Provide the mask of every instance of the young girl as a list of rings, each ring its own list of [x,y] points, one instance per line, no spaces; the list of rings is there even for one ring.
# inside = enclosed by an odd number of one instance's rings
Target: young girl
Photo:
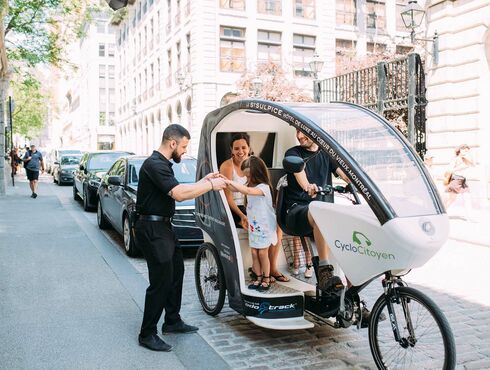
[[[256,289],[260,291],[267,291],[270,287],[270,266],[268,254],[269,247],[277,243],[276,227],[277,227],[274,209],[272,199],[272,188],[268,171],[264,162],[259,157],[251,156],[241,163],[241,169],[247,178],[247,184],[245,185],[239,183],[231,180],[226,181],[231,190],[240,192],[246,196],[249,238],[249,244],[252,249],[252,269],[259,277],[249,285],[249,289]]]

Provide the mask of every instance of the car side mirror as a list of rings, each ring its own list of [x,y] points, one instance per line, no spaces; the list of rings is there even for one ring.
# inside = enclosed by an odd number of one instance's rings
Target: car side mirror
[[[81,171],[85,171],[85,169],[84,165],[80,165],[79,168]]]
[[[283,167],[286,172],[291,173],[298,173],[302,171],[303,171],[305,165],[304,161],[301,157],[295,156],[288,156],[283,159]]]
[[[120,176],[109,176],[107,180],[108,184],[116,186],[120,186],[121,184],[121,180]]]

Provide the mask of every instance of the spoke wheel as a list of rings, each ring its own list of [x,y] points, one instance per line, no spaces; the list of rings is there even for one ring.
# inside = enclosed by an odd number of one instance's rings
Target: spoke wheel
[[[401,340],[397,342],[394,337],[385,295],[379,298],[373,308],[369,325],[369,340],[372,354],[379,369],[417,369],[421,368],[442,369],[454,369],[456,361],[455,343],[450,327],[445,317],[437,305],[429,298],[417,290],[409,287],[397,287],[391,297],[393,309]],[[386,318],[383,322],[381,319],[382,312]]]
[[[127,255],[133,257],[137,255],[136,247],[134,239],[134,230],[135,229],[131,228],[129,217],[126,215],[124,216],[123,225],[123,233],[124,245],[125,251]]]
[[[199,299],[204,311],[208,314],[213,316],[218,314],[222,309],[224,304],[226,292],[225,280],[223,271],[216,248],[211,243],[203,243],[198,250],[196,254],[195,265],[195,283]]]

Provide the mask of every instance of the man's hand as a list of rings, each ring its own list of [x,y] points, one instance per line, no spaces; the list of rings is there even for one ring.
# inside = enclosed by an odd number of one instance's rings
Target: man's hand
[[[319,190],[317,185],[315,184],[308,184],[306,189],[305,190],[308,194],[310,197],[315,198],[318,191]]]
[[[203,178],[205,179],[207,179],[205,180],[210,179],[210,180],[216,178],[220,177],[220,176],[219,172],[212,172],[208,174]]]
[[[220,177],[216,177],[212,178],[208,178],[212,185],[212,190],[216,191],[219,190],[225,189],[227,185],[224,179]]]

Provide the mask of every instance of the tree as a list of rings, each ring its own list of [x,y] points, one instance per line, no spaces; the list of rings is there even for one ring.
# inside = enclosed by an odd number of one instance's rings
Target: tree
[[[297,87],[294,81],[289,80],[285,71],[279,64],[270,61],[268,62],[259,64],[254,71],[249,71],[245,72],[236,84],[238,92],[238,98],[242,99],[256,96],[254,81],[257,77],[261,80],[260,98],[271,101],[294,102],[311,102],[312,98]]]
[[[31,139],[39,134],[42,129],[47,114],[46,95],[42,90],[39,81],[29,76],[11,82],[14,98],[15,96],[15,109],[12,115],[14,124],[13,129],[14,132],[26,138]]]

